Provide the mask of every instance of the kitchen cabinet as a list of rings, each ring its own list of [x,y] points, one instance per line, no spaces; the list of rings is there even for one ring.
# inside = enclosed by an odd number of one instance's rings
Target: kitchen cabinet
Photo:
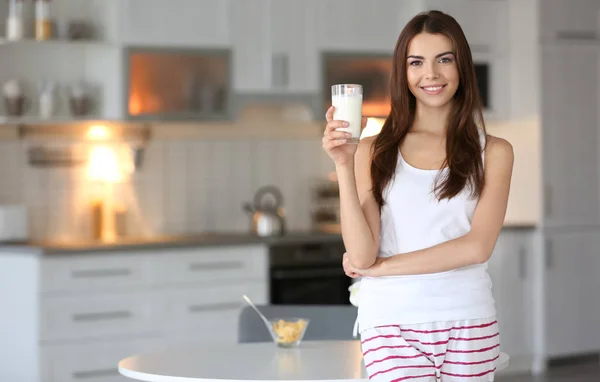
[[[488,264],[488,271],[492,280],[497,316],[500,332],[501,351],[505,352],[510,355],[514,365],[531,365],[531,360],[533,353],[532,307],[533,263],[533,229],[507,228],[502,230]]]
[[[111,252],[43,255],[34,251],[30,253],[4,251],[0,256],[0,302],[4,312],[0,319],[0,381],[57,382],[87,380],[110,382],[124,381],[115,368],[119,360],[129,355],[185,344],[237,343],[238,315],[243,304],[242,295],[248,293],[256,304],[265,304],[269,302],[268,251],[266,244],[151,250],[132,250],[125,253]]]
[[[241,1],[234,1],[235,5],[231,10],[231,19],[230,24],[233,47],[233,86],[235,91],[242,93],[264,92],[270,90],[272,68],[270,39],[271,27],[270,0],[255,0]]]
[[[161,341],[155,338],[146,338],[130,340],[111,339],[111,342],[92,344],[72,344],[52,345],[43,347],[41,352],[43,376],[43,382],[79,382],[83,381],[102,382],[131,382],[132,380],[120,375],[116,366],[116,362],[131,355],[156,351],[164,350]],[[20,379],[24,381],[34,381],[34,379]],[[19,379],[12,379],[14,382]]]
[[[544,44],[541,49],[541,73],[542,143],[544,194],[543,219],[547,228],[555,228],[596,226],[600,224],[600,193],[599,183],[598,130],[599,126],[598,109],[600,93],[599,79],[599,46],[592,44],[573,44]]]
[[[207,49],[157,48],[138,46],[125,49],[123,61],[126,99],[125,106],[127,119],[144,120],[169,119],[176,120],[191,120],[195,119],[214,120],[228,119],[230,115],[231,85],[231,52],[227,49]]]
[[[600,14],[600,3],[596,0],[545,0],[539,4],[540,30],[540,34],[543,41],[570,40],[597,40],[600,30],[599,26]]]
[[[305,93],[318,93],[320,89],[320,56],[317,47],[318,40],[316,22],[321,0],[278,0],[270,2],[271,20],[271,60],[272,64],[271,83],[272,90],[278,92]]]
[[[532,1],[508,0],[508,25],[510,25],[506,32],[508,37],[507,41],[510,48],[508,56],[507,74],[502,80],[509,90],[507,97],[509,104],[508,108],[510,112],[508,120],[538,120],[540,112],[540,73],[539,26],[536,21],[538,17],[538,9],[537,2]]]
[[[496,54],[503,55],[507,54],[508,48],[507,38],[508,34],[506,26],[508,23],[508,2],[503,0],[496,1],[486,0],[455,0],[451,1],[443,0],[424,0],[422,3],[423,10],[430,10],[435,9],[448,13],[455,18],[461,26],[473,52],[492,52]]]
[[[407,3],[393,0],[380,0],[375,3],[361,0],[321,0],[317,10],[318,48],[322,51],[342,51],[380,53],[393,53],[397,39],[408,18],[402,12],[405,7],[410,8],[410,5],[404,5],[400,3]]]
[[[168,0],[123,0],[120,5],[121,16],[120,23],[120,41],[126,45],[143,45],[189,47],[231,47],[230,24],[230,9],[232,5],[230,0]]]
[[[318,1],[310,0],[301,2],[290,0],[271,1],[267,0],[255,0],[241,1],[237,0],[231,11],[231,32],[234,53],[233,57],[234,77],[233,86],[236,91],[243,94],[266,94],[283,95],[287,93],[317,93],[319,89],[319,57],[316,43],[317,39],[315,27]]]
[[[557,233],[546,237],[545,251],[546,261],[545,299],[546,335],[546,349],[549,357],[565,356],[600,352],[600,332],[597,327],[600,320],[600,279],[597,274],[600,267],[600,233],[597,229],[586,232],[566,233]]]

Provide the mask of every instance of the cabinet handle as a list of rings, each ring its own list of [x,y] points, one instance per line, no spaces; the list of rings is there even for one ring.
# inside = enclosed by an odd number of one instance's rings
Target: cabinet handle
[[[107,269],[85,270],[76,270],[72,271],[72,278],[76,279],[87,278],[96,278],[117,277],[130,276],[132,273],[131,269],[122,268],[120,269]]]
[[[272,55],[272,77],[271,79],[273,87],[277,88],[281,88],[289,86],[289,59],[288,54],[284,53],[280,53]]]
[[[223,262],[210,262],[200,263],[190,263],[189,268],[190,271],[212,271],[216,270],[237,269],[243,269],[245,263],[241,261],[231,261],[227,262]]]
[[[527,264],[526,251],[524,247],[520,247],[519,252],[519,276],[521,280],[525,280],[527,276]]]
[[[545,260],[545,265],[548,270],[552,269],[554,265],[554,260],[553,245],[551,240],[547,240],[546,242],[545,255],[546,253]]]
[[[197,313],[209,311],[214,311],[219,310],[217,311],[228,310],[235,310],[240,308],[240,303],[216,303],[214,304],[204,304],[190,305],[188,308],[189,312],[193,313]]]
[[[109,369],[103,369],[84,371],[77,371],[72,373],[73,379],[85,379],[105,377],[109,377],[119,375],[118,368],[111,368]]]
[[[549,217],[553,214],[552,204],[553,194],[553,190],[551,185],[549,184],[545,184],[544,189],[544,211],[546,216]]]
[[[112,320],[127,319],[133,316],[133,313],[129,311],[111,311],[107,312],[87,313],[72,314],[72,320],[76,322],[90,322],[99,321]]]
[[[562,40],[598,40],[598,35],[596,31],[587,31],[565,30],[557,31],[556,34],[557,39]]]

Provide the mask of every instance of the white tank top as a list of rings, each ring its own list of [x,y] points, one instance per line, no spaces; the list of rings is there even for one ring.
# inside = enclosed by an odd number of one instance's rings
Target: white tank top
[[[440,273],[421,275],[378,277],[364,277],[361,281],[359,291],[358,323],[361,331],[370,328],[381,325],[408,324],[483,318],[495,316],[495,308],[491,290],[491,280],[487,272],[487,263]],[[438,201],[433,194],[434,181],[440,170],[425,170],[416,168],[407,163],[399,152],[395,175],[384,191],[385,204],[381,211],[381,221],[379,257],[386,257],[431,247],[464,235],[470,231],[472,219],[478,200],[472,198],[467,188],[453,198]],[[486,137],[480,132],[482,147]]]

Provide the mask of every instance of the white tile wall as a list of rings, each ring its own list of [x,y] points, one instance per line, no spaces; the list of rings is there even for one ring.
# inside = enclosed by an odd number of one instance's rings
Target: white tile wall
[[[282,189],[288,228],[294,230],[309,229],[312,185],[320,178],[326,177],[333,168],[330,160],[322,151],[320,138],[230,138],[151,140],[142,168],[134,174],[131,180],[118,191],[128,205],[128,232],[132,235],[157,234],[177,234],[207,231],[243,231],[248,229],[250,220],[242,209],[242,203],[251,201],[256,190],[263,185],[274,185]],[[84,168],[42,168],[29,166],[26,162],[25,146],[21,141],[0,142],[0,203],[23,203],[29,207],[30,237],[37,240],[52,239],[89,238],[90,232],[89,202],[95,190],[86,180]]]

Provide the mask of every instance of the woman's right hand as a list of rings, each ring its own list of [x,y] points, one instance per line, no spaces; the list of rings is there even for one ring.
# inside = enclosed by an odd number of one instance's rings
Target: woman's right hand
[[[352,137],[351,133],[344,131],[337,131],[336,129],[349,127],[346,121],[333,120],[334,107],[332,106],[327,110],[326,117],[327,123],[322,141],[323,148],[336,165],[345,165],[351,162],[357,150],[357,144],[346,144],[347,140]]]

